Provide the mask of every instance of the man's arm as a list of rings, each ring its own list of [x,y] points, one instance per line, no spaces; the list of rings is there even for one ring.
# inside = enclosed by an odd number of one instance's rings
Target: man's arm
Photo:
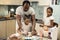
[[[21,15],[16,14],[16,19],[19,27],[18,30],[20,30],[22,25],[21,22]]]
[[[35,19],[35,15],[32,15],[32,31],[35,30],[35,24],[36,26]]]

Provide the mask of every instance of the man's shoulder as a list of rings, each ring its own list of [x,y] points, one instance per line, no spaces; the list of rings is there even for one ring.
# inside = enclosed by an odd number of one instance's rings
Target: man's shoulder
[[[34,10],[33,7],[30,7],[31,10]]]
[[[17,7],[17,9],[22,9],[22,6],[18,6],[20,7]]]

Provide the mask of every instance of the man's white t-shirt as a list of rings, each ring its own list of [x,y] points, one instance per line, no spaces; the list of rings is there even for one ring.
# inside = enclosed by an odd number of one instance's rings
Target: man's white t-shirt
[[[29,10],[25,12],[23,9],[23,6],[19,6],[16,10],[16,14],[21,15],[22,21],[25,13],[25,15],[27,15],[31,14],[29,15],[35,15],[35,12],[33,8],[31,7],[29,7]]]
[[[35,12],[33,8],[31,6],[27,12],[26,13],[23,9],[23,6],[19,6],[16,10],[16,14],[21,15],[21,22],[25,20],[23,20],[24,14],[29,15],[35,15]],[[16,33],[18,28],[19,28],[18,25],[17,20],[16,23]],[[24,26],[24,28],[25,28],[25,27]]]
[[[44,24],[46,25],[50,25],[50,21],[55,19],[53,18],[55,17],[51,16],[49,17],[44,18]]]

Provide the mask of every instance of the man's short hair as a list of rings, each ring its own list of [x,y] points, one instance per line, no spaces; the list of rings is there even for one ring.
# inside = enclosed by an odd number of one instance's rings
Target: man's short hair
[[[23,1],[23,7],[25,3],[29,4],[30,6],[30,2],[27,0],[25,1]]]

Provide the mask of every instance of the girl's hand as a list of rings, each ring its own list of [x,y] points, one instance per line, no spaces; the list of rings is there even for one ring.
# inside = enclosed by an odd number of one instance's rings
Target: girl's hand
[[[48,27],[46,26],[45,26],[42,28],[46,31],[48,31]]]

